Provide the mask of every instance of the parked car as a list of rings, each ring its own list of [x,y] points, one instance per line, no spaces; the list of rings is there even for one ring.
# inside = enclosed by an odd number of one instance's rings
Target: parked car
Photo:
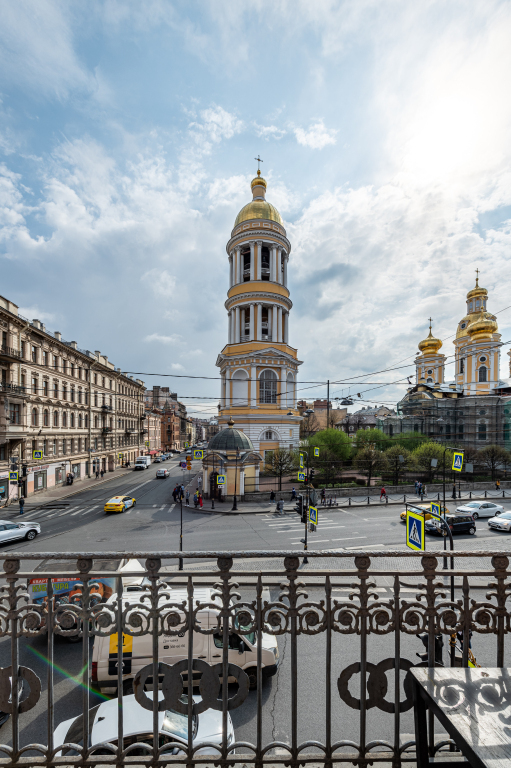
[[[476,534],[476,525],[471,515],[467,514],[462,514],[458,515],[448,514],[445,519],[453,535],[460,533],[468,533],[472,535]],[[426,532],[446,536],[448,535],[443,522],[435,518],[425,521],[425,528]]]
[[[502,505],[484,501],[471,501],[466,504],[457,508],[455,513],[466,514],[471,514],[474,520],[480,518],[491,518],[504,512],[504,508]]]
[[[122,715],[124,740],[123,750],[134,744],[146,744],[151,748],[137,747],[129,752],[129,756],[147,756],[152,753],[153,741],[153,712],[142,707],[132,694],[123,697]],[[118,698],[102,702],[88,711],[90,748],[102,744],[117,745],[119,703]],[[222,712],[209,709],[202,713],[193,717],[193,746],[195,750],[201,744],[222,744]],[[178,743],[188,744],[188,716],[171,710],[165,710],[158,713],[159,745],[161,749],[165,744]],[[63,745],[71,742],[81,747],[83,736],[83,714],[60,723],[54,733],[54,744],[57,751],[56,756],[76,756],[80,753],[68,747],[58,750]],[[227,713],[227,746],[231,745],[235,739],[231,716]],[[194,751],[194,755],[212,754],[218,756],[218,751],[207,745]],[[112,755],[111,749],[97,749],[94,755]],[[184,754],[175,746],[169,748],[168,753],[173,755]],[[193,696],[194,702],[202,702],[201,696]],[[152,698],[152,691],[146,691],[147,698]],[[159,691],[159,699],[163,701],[163,694]],[[164,748],[160,754],[165,754]],[[183,699],[186,704],[186,695]]]
[[[0,520],[0,543],[23,539],[31,541],[42,531],[39,523],[23,522],[14,523],[8,520]]]
[[[488,520],[488,526],[492,529],[496,530],[511,531],[511,511],[506,511],[499,515]]]
[[[156,478],[163,478],[167,479],[169,476],[169,471],[165,468],[161,468],[157,470],[156,474]]]
[[[127,496],[118,496],[114,496],[105,503],[104,510],[106,513],[113,512],[123,512],[132,507],[136,505],[136,501],[134,498]]]
[[[162,460],[161,457],[157,457],[154,459],[154,463],[161,463]]]

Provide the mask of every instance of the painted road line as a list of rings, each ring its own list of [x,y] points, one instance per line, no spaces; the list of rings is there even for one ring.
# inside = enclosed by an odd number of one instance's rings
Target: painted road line
[[[171,505],[168,511],[170,514],[173,511],[176,505],[174,504],[172,505]]]
[[[79,509],[72,513],[71,514],[70,516],[73,516],[78,514],[83,511],[83,508],[79,508]]]
[[[322,543],[327,542],[330,540],[328,539],[324,539],[326,540],[309,541],[308,539],[308,546],[310,546],[312,544]],[[295,541],[292,542],[292,544],[301,543],[300,541],[295,542]]]
[[[368,546],[371,549],[379,548],[383,548],[387,545],[379,544],[373,544]],[[356,546],[352,546],[345,548],[351,550],[359,549],[362,545],[358,545]]]
[[[87,514],[93,511],[98,509],[99,508],[98,506],[94,506],[89,509],[82,512],[82,516],[83,515]]]
[[[152,507],[155,508],[157,507],[157,504],[153,504]]]
[[[353,540],[354,539],[367,539],[367,536],[353,536],[351,537],[347,537],[332,539],[332,541]]]
[[[388,515],[389,516],[379,517],[367,518],[363,518],[363,520],[369,522],[385,520],[393,520],[397,522],[399,520],[400,522],[400,519],[398,515],[397,519],[395,515],[392,516]]]

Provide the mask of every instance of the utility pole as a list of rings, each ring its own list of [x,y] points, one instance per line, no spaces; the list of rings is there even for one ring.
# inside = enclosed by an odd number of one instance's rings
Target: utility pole
[[[180,494],[180,551],[182,554],[183,548],[183,492],[181,488],[179,492]],[[183,569],[183,559],[181,556],[179,559],[179,570],[182,571]]]
[[[329,426],[329,417],[330,405],[329,396],[330,398],[329,391],[329,379],[327,382],[327,412],[326,427],[328,430]]]

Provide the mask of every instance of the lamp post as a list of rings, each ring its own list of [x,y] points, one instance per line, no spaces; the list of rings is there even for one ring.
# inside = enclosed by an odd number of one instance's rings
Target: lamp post
[[[182,495],[183,493],[181,488],[180,490],[180,551],[182,554],[183,548],[183,512]],[[183,569],[183,559],[181,556],[179,559],[179,570],[182,571]]]
[[[235,491],[233,501],[232,511],[237,511],[237,463],[239,456],[239,448],[240,447],[236,448],[235,465]]]

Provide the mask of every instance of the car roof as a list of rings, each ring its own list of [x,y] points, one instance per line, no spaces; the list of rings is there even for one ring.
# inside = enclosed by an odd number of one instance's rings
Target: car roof
[[[115,495],[117,496],[109,497],[111,498],[107,501],[111,501],[121,499],[125,497],[122,495]]]

